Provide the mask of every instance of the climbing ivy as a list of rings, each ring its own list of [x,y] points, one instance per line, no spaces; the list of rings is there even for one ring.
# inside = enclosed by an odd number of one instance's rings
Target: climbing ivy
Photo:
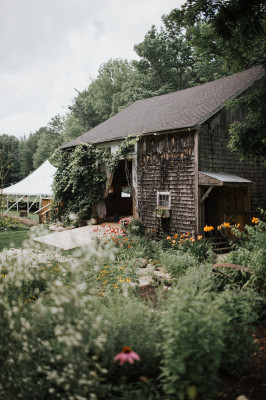
[[[120,150],[112,155],[109,148],[99,149],[92,144],[80,143],[71,151],[67,151],[57,150],[53,156],[53,162],[57,169],[54,179],[53,187],[54,197],[53,208],[58,212],[54,212],[54,215],[58,215],[58,213],[66,219],[71,212],[83,217],[81,219],[90,219],[95,203],[103,199],[105,190],[106,174],[101,167],[103,164],[107,170],[112,172],[117,168],[120,157],[125,157],[131,146],[135,144],[138,138],[128,137],[121,143]]]

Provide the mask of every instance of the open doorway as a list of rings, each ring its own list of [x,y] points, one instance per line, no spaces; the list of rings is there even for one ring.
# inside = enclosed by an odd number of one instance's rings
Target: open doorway
[[[243,229],[246,224],[250,223],[250,211],[249,192],[249,188],[240,186],[236,187],[231,186],[227,187],[226,186],[222,187],[214,187],[205,201],[205,225],[213,226],[215,229],[224,222],[228,222],[232,225],[239,225],[239,229]]]
[[[132,161],[128,160],[120,160],[118,166],[113,177],[112,184],[110,188],[108,196],[105,200],[106,210],[106,220],[111,221],[115,220],[116,221],[124,217],[133,215],[133,207],[132,184]]]

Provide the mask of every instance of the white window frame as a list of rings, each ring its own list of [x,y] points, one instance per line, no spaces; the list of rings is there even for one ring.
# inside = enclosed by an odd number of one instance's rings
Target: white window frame
[[[171,207],[171,193],[169,192],[163,192],[159,191],[158,193],[157,191],[157,207],[164,207],[170,209]],[[169,198],[169,202],[168,206],[164,206],[160,204],[160,196],[168,196]]]

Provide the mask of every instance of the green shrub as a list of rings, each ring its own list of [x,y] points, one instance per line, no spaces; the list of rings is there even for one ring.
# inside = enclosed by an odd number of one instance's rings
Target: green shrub
[[[260,220],[253,226],[246,226],[245,240],[243,240],[235,246],[235,250],[230,253],[226,259],[225,262],[236,264],[247,267],[250,271],[250,273],[240,273],[240,281],[244,287],[250,287],[266,296],[266,249],[265,245],[266,241],[266,223]],[[235,276],[237,274],[233,271],[230,271],[231,275]],[[242,234],[235,229],[235,234]]]
[[[205,399],[212,399],[216,391],[219,380],[219,375],[221,370],[230,376],[242,373],[244,369],[248,367],[251,355],[255,350],[256,346],[251,335],[253,325],[258,319],[257,309],[266,305],[265,301],[253,292],[233,291],[227,291],[217,294],[196,286],[181,279],[178,287],[169,295],[167,311],[163,318],[163,328],[164,338],[162,346],[163,355],[162,360],[162,375],[163,387],[170,399],[172,394],[181,400],[189,398],[188,394],[189,390],[195,391]]]
[[[164,336],[161,346],[163,354],[162,359],[162,376],[163,388],[165,392],[170,398],[182,400],[188,398],[188,391],[194,391],[203,396],[204,399],[211,399],[216,390],[218,380],[218,374],[224,348],[223,335],[223,323],[225,317],[217,302],[210,301],[210,295],[201,291],[197,293],[193,287],[189,288],[174,290],[169,297],[167,312],[164,314],[162,327]]]
[[[186,273],[187,269],[190,267],[196,267],[198,264],[198,260],[190,254],[188,253],[184,253],[181,251],[165,251],[160,253],[160,264],[164,266],[168,273],[170,273],[172,278],[179,278]]]
[[[17,220],[11,217],[1,217],[0,215],[0,231],[21,231],[30,229],[28,227]]]
[[[212,261],[214,260],[214,255],[212,247],[210,242],[202,238],[202,236],[198,236],[196,239],[188,232],[186,235],[182,234],[183,235],[176,234],[173,236],[169,236],[162,241],[165,249],[170,248],[174,251],[178,251],[187,252],[197,258],[199,262],[203,262],[207,260]]]
[[[35,252],[25,249],[15,256],[8,250],[1,255],[0,309],[1,313],[0,348],[0,398],[43,399],[93,398],[93,394],[99,399],[115,398],[116,393],[127,391],[126,384],[143,398],[143,393],[148,390],[138,380],[142,374],[150,381],[158,375],[159,357],[155,346],[150,345],[161,341],[158,319],[160,314],[155,313],[142,303],[140,299],[126,297],[126,291],[119,295],[109,293],[102,299],[95,288],[96,277],[105,262],[114,259],[111,250],[92,245],[79,253],[77,261],[65,258],[53,251],[53,257],[45,259],[43,252]],[[114,357],[126,345],[130,346],[141,356],[141,361],[134,364],[121,366],[114,362]]]
[[[131,219],[126,226],[126,233],[134,236],[143,236],[145,233],[145,227],[143,222],[139,219]]]
[[[252,291],[245,292],[243,291],[225,291],[219,295],[220,301],[220,309],[224,311],[227,317],[227,318],[224,322],[223,331],[224,333],[223,340],[225,344],[223,354],[221,365],[221,369],[229,375],[234,375],[241,374],[248,366],[250,362],[251,356],[255,349],[254,342],[251,334],[254,330],[253,325],[258,319],[258,309],[264,305],[265,307],[265,302],[261,299]]]

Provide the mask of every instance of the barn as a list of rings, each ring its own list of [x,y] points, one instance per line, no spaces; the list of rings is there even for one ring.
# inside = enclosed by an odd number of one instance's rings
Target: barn
[[[65,150],[69,150],[79,143],[90,143],[100,147],[108,147],[112,153],[116,152],[125,137],[138,137],[138,141],[125,158],[120,160],[119,165],[114,173],[108,175],[107,186],[104,202],[106,209],[106,217],[132,215],[139,218],[143,221],[148,232],[157,233],[162,230],[170,234],[189,232],[194,235],[202,234],[205,225],[217,226],[225,221],[238,224],[242,227],[249,222],[258,208],[266,208],[266,170],[263,164],[240,159],[228,149],[229,134],[228,129],[231,123],[237,120],[241,120],[246,116],[242,110],[230,111],[226,106],[226,101],[234,99],[243,94],[251,92],[262,85],[264,81],[264,71],[260,66],[197,86],[176,92],[137,101],[96,127],[61,147]]]

